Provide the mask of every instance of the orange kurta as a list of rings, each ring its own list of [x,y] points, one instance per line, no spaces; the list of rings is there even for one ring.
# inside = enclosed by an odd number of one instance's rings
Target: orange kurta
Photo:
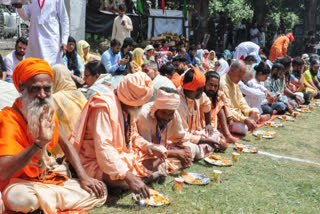
[[[211,109],[211,124],[213,128],[218,128],[218,114],[223,107],[225,114],[227,118],[230,117],[232,117],[232,113],[231,113],[229,105],[223,92],[219,90],[218,94],[218,98],[216,103],[216,107]]]
[[[30,133],[28,133],[27,124],[24,119],[16,110],[11,107],[5,107],[0,113],[0,156],[13,156],[21,152],[26,148],[32,144],[34,140]],[[20,177],[21,175],[25,175],[28,177],[33,178],[37,177],[40,170],[37,166],[26,166],[19,172],[12,176],[12,178],[16,177]],[[52,142],[47,145],[51,148],[58,142],[59,135],[58,130],[58,121],[56,117],[55,121],[56,125]],[[17,98],[13,106],[17,108],[22,112],[21,98]],[[0,191],[8,184],[7,181],[0,181]],[[38,160],[35,156],[30,162],[38,162]]]
[[[287,55],[283,55],[287,53],[287,49],[290,41],[288,37],[287,36],[283,36],[278,38],[277,38],[273,44],[271,48],[269,57],[270,61],[274,61],[276,58],[280,57],[284,57]]]
[[[138,135],[135,123],[132,119],[131,122],[131,131],[130,148],[127,148],[125,137],[125,127],[123,113],[120,102],[116,95],[112,93],[104,94],[97,94],[89,100],[80,116],[80,120],[76,124],[71,136],[70,141],[78,152],[82,163],[89,176],[102,180],[103,174],[107,174],[113,180],[120,180],[124,179],[127,171],[129,170],[134,174],[142,177],[147,176],[151,173],[142,165],[141,153],[131,148],[138,147],[145,151],[148,144],[142,137]]]
[[[174,73],[171,79],[171,80],[174,84],[176,87],[177,89],[181,84],[181,77],[177,72],[175,73]]]

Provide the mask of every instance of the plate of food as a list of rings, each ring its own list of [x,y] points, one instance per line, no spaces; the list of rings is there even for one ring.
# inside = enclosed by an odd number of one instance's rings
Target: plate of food
[[[186,172],[181,172],[180,177],[183,179],[185,183],[193,185],[205,185],[209,183],[210,182],[210,178],[203,174],[198,173]]]
[[[237,150],[237,148],[243,148],[242,152],[247,153],[256,153],[258,152],[258,148],[250,145],[246,145],[241,143],[235,143],[235,148],[233,149]]]
[[[253,132],[254,137],[255,136],[258,136],[258,134],[261,134],[263,138],[270,139],[274,138],[274,137],[276,133],[275,131],[269,131],[260,130]]]
[[[166,195],[163,194],[158,192],[158,191],[151,189],[149,189],[150,197],[151,198],[144,199],[146,198],[142,198],[140,194],[133,194],[133,198],[135,202],[142,205],[146,205],[156,207],[167,205],[171,203],[172,201],[172,199]]]
[[[216,155],[212,154],[210,155],[205,158],[204,157],[204,161],[212,165],[223,167],[233,166],[232,165],[232,161],[226,158],[219,156],[221,155]]]
[[[306,113],[311,113],[311,110],[308,108],[301,108],[301,110],[300,108],[301,112]]]
[[[269,121],[265,122],[265,125],[268,126],[267,123],[270,123],[270,126],[273,127],[278,128],[279,127],[283,127],[284,125],[282,123],[274,121]]]
[[[296,121],[294,120],[296,119],[291,116],[282,115],[278,116],[279,117],[277,118],[282,120],[284,117],[284,120],[289,121]]]

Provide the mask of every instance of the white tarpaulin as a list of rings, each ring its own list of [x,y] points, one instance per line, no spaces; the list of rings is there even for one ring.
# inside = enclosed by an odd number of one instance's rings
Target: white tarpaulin
[[[178,34],[179,35],[183,34],[183,25],[187,27],[187,21],[184,21],[183,11],[173,10],[165,10],[164,15],[162,10],[160,9],[150,9],[150,16],[148,19],[148,39],[151,39],[151,37],[157,36],[160,34],[168,32],[173,32]]]

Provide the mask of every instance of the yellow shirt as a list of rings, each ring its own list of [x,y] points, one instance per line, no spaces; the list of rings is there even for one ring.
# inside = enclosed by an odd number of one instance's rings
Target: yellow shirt
[[[227,73],[221,77],[220,84],[220,86],[224,93],[225,93],[226,99],[229,104],[233,118],[235,121],[243,123],[248,117],[253,110],[254,109],[250,108],[242,94],[242,93],[238,85],[238,84],[233,83],[229,76],[229,74]]]

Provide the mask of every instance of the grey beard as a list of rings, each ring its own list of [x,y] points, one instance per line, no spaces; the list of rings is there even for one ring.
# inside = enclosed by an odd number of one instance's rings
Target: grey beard
[[[34,99],[30,98],[28,93],[26,89],[22,91],[21,102],[22,100],[22,112],[26,118],[25,119],[27,120],[28,124],[28,132],[32,134],[33,138],[36,139],[39,137],[40,117],[40,116],[43,111],[45,105],[48,104],[53,110],[53,99],[52,97],[46,98],[42,100],[38,98],[34,98]]]

